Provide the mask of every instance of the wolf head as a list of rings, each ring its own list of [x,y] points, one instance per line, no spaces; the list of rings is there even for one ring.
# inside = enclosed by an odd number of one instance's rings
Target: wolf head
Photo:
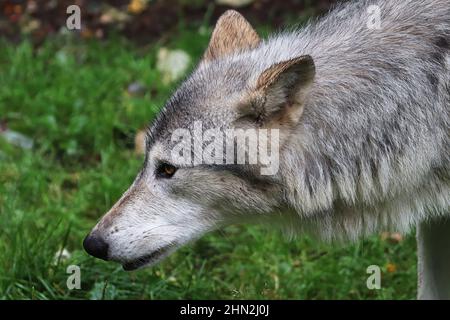
[[[126,270],[132,270],[159,261],[185,243],[221,226],[238,221],[246,221],[275,215],[286,208],[282,179],[282,166],[264,175],[265,164],[260,148],[251,149],[250,144],[260,145],[277,137],[277,146],[269,148],[272,155],[282,151],[288,142],[290,134],[300,118],[315,71],[311,56],[300,56],[280,61],[271,61],[264,43],[246,20],[236,11],[227,11],[218,20],[205,54],[189,78],[176,91],[149,129],[144,166],[129,189],[100,221],[84,241],[84,248],[92,255],[102,259],[120,262]],[[213,161],[204,161],[206,132],[213,132],[226,139],[214,144],[217,148],[211,153]],[[244,161],[239,163],[240,152],[244,147]],[[184,133],[190,137],[181,143],[180,138]],[[226,145],[225,141],[231,141],[231,149]],[[257,159],[253,163],[248,160],[253,156]]]

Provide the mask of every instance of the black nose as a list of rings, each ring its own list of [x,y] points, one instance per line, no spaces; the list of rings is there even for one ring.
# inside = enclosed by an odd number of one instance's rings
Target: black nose
[[[86,251],[86,252],[95,257],[100,259],[107,260],[108,258],[108,244],[98,235],[94,232],[93,232],[86,237],[83,242],[83,246]]]

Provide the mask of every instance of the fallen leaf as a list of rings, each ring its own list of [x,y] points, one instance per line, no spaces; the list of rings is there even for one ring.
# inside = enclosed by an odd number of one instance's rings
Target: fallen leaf
[[[390,242],[391,243],[398,243],[402,241],[403,241],[403,236],[401,233],[397,232],[389,233],[391,232],[382,232],[380,236],[381,240]]]
[[[164,84],[168,84],[177,80],[181,78],[186,72],[190,64],[191,60],[190,56],[186,52],[182,50],[170,50],[166,48],[161,48],[158,53],[157,59],[157,63],[156,67],[162,74],[162,81]]]
[[[393,233],[392,233],[390,238],[394,241],[397,242],[397,243],[402,241],[403,239],[403,235],[397,232]]]
[[[103,24],[123,23],[129,20],[131,18],[128,14],[121,11],[113,7],[107,7],[104,11],[104,12],[100,17],[99,21]]]
[[[139,155],[143,155],[145,152],[145,142],[146,134],[145,130],[139,130],[136,135],[135,138],[135,154]]]
[[[41,21],[37,19],[33,19],[26,21],[22,26],[22,32],[24,32],[26,34],[32,33],[33,32],[41,27]]]
[[[2,136],[6,142],[26,150],[32,149],[34,143],[32,139],[20,133],[7,129],[6,130],[0,131],[0,136]]]
[[[94,34],[91,29],[90,29],[86,27],[82,29],[81,33],[81,37],[85,39],[89,39],[93,37],[94,35]]]
[[[98,39],[102,39],[104,37],[104,33],[103,29],[99,28],[95,31],[95,37]]]
[[[392,263],[388,263],[386,266],[386,271],[389,273],[393,273],[397,271],[397,267],[396,265]]]
[[[138,14],[145,10],[145,9],[147,6],[147,1],[141,0],[133,0],[129,3],[128,7],[128,11],[133,14]]]
[[[30,0],[27,2],[26,9],[27,13],[31,14],[32,13],[36,12],[38,8],[38,6],[36,2],[37,1],[31,0]]]

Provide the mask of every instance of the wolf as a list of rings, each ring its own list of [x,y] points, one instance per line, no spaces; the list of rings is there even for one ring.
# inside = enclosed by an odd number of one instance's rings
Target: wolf
[[[325,16],[310,22],[304,27],[274,34],[263,40],[244,17],[234,10],[226,11],[217,21],[208,46],[198,65],[174,93],[148,130],[144,165],[130,187],[84,240],[84,247],[92,256],[121,263],[125,270],[133,270],[158,262],[181,246],[212,230],[234,223],[248,222],[265,223],[283,228],[291,235],[310,234],[326,241],[355,240],[382,230],[408,231],[422,223],[438,220],[441,227],[450,211],[450,2],[446,0],[361,0],[339,4]],[[228,165],[181,162],[171,155],[175,144],[171,134],[179,128],[191,129],[195,122],[201,122],[204,129],[215,128],[275,129],[279,131],[279,168],[271,175],[261,175],[261,163]],[[431,297],[450,296],[450,253],[429,254],[429,247],[436,248],[428,242],[422,248],[424,269],[433,268],[436,256],[449,273],[444,288],[436,288],[436,283],[428,285]],[[370,24],[374,12],[378,14],[379,24],[375,27]],[[450,228],[440,234],[450,245]],[[421,238],[435,238],[432,230],[423,234]]]

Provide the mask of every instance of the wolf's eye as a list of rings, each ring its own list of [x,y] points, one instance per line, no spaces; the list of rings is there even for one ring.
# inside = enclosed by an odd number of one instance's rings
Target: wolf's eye
[[[162,178],[170,178],[174,175],[177,170],[178,169],[174,166],[166,163],[161,163],[158,167],[156,171],[156,173],[157,177]]]

